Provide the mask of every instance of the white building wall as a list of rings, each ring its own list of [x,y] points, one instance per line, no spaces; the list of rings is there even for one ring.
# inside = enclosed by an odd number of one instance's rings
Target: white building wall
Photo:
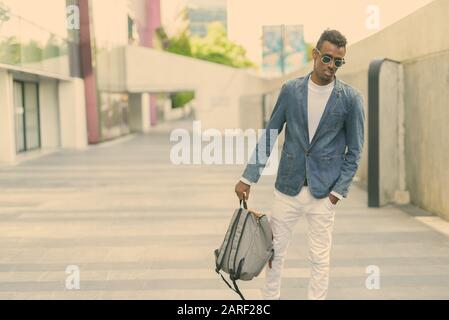
[[[13,82],[11,73],[4,69],[0,69],[0,163],[7,163],[9,164],[14,163],[16,157],[15,144],[14,117],[13,90]]]
[[[59,82],[59,99],[60,121],[61,143],[61,147],[71,149],[82,149],[86,148],[88,144],[87,135],[87,129],[86,112],[84,88],[84,81],[81,79],[75,78],[71,81],[63,81]]]
[[[127,90],[131,92],[154,92],[195,91],[194,112],[197,120],[201,120],[203,129],[214,128],[221,130],[228,128],[238,128],[240,124],[240,96],[262,94],[267,91],[269,81],[252,74],[246,70],[235,68],[147,48],[137,47],[127,47],[125,52],[126,74],[123,78],[126,83]]]
[[[130,128],[132,132],[148,132],[150,128],[150,111],[149,94],[143,94],[137,93],[139,94],[129,94],[129,122]]]
[[[58,99],[58,84],[57,80],[43,79],[39,82],[39,94],[40,116],[41,142],[42,149],[51,148],[56,148],[60,146],[59,114]]]

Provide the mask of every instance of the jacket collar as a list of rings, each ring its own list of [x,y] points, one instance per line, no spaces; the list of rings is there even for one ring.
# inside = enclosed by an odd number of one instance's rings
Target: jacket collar
[[[301,78],[300,79],[298,86],[307,88],[308,86],[308,81],[312,81],[310,79],[313,72],[314,71],[311,71],[305,76]],[[335,74],[334,79],[335,77],[335,83],[334,87],[336,92],[339,94],[343,90],[343,86],[341,81]]]

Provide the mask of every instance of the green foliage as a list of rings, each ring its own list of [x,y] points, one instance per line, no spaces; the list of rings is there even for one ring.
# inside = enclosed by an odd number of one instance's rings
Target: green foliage
[[[10,9],[4,5],[4,4],[0,2],[0,27],[3,22],[6,22],[10,20],[10,14],[9,16],[10,10]]]
[[[246,57],[246,51],[243,46],[236,44],[228,39],[225,28],[221,22],[210,23],[206,37],[190,36],[188,26],[171,38],[167,36],[163,28],[159,28],[156,32],[160,48],[166,51],[191,57],[207,61],[221,64],[237,68],[247,68],[256,67],[256,65]]]
[[[172,108],[177,108],[182,107],[189,102],[195,98],[194,92],[179,92],[171,94],[172,104]]]
[[[189,35],[187,30],[184,30],[184,31],[170,39],[166,48],[166,51],[173,53],[182,55],[187,56],[192,56],[192,52],[191,47]]]
[[[208,25],[208,31],[206,36],[202,38],[200,37],[191,37],[191,45],[193,57],[200,59],[225,65],[238,68],[256,67],[257,66],[246,57],[246,50],[241,46],[229,40],[227,36],[225,28],[222,23],[216,22]]]
[[[312,59],[313,61],[312,51],[314,47],[315,46],[310,43],[306,43],[306,48],[307,62],[311,61]]]
[[[228,39],[224,25],[219,22],[209,24],[206,37],[190,36],[188,24],[186,24],[184,28],[171,38],[167,35],[163,27],[156,29],[156,39],[155,47],[165,51],[195,58],[228,66],[238,68],[245,68],[258,67],[246,57],[246,50],[241,46],[233,42]],[[194,99],[194,92],[179,92],[171,94],[172,104],[172,108],[177,108],[182,107],[189,102]],[[186,9],[179,15],[186,22]]]
[[[60,54],[61,49],[58,43],[58,42],[57,38],[53,35],[51,35],[43,51],[44,58],[49,58],[58,57]]]
[[[5,41],[0,42],[0,62],[18,65],[21,61],[21,45],[17,38],[13,36],[14,37],[9,37],[4,40]]]
[[[44,59],[54,58],[66,53],[67,49],[65,43],[59,44],[55,36],[51,35],[44,48],[43,46],[35,40],[31,40],[25,44],[21,44],[15,36],[9,37],[0,42],[0,62],[17,65],[24,63],[33,63],[42,61]]]
[[[38,62],[42,60],[42,49],[38,42],[33,40],[31,40],[27,45],[22,47],[22,61],[23,63],[27,63]]]
[[[170,44],[170,40],[163,27],[158,27],[155,31],[155,35],[156,35],[154,43],[153,42],[154,47],[159,49],[166,50],[169,44]]]

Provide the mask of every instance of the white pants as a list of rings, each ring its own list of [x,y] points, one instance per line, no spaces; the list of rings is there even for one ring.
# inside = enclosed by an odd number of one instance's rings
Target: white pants
[[[270,220],[274,238],[274,245],[275,255],[272,264],[272,268],[266,267],[266,273],[265,284],[262,290],[262,295],[263,299],[280,299],[281,277],[281,272],[283,268],[285,258],[292,234],[299,217],[304,213],[308,222],[308,240],[309,260],[311,267],[311,275],[308,287],[308,299],[325,299],[328,291],[329,276],[330,254],[335,211],[335,205],[331,203],[328,197],[321,199],[314,198],[307,186],[303,186],[300,193],[296,196],[288,196],[274,189],[274,200]]]

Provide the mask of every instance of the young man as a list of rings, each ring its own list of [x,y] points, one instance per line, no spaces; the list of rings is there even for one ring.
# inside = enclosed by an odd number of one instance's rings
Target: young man
[[[321,36],[313,52],[314,67],[312,72],[306,76],[288,81],[283,85],[266,130],[275,129],[279,134],[286,123],[285,138],[274,191],[274,200],[270,220],[273,232],[275,256],[271,264],[266,270],[266,278],[262,293],[263,299],[280,299],[281,275],[288,246],[296,223],[301,214],[305,214],[309,225],[308,234],[309,258],[311,266],[311,274],[308,290],[308,299],[325,299],[328,291],[330,254],[336,202],[347,196],[349,187],[358,168],[364,141],[364,124],[365,120],[362,96],[349,85],[336,78],[335,73],[345,62],[344,57],[346,53],[346,38],[337,30],[326,30]],[[248,199],[251,184],[258,181],[265,164],[258,160],[247,165],[242,177],[235,187],[235,191],[239,199]],[[270,155],[274,142],[267,148],[266,155]],[[254,150],[257,154],[261,140]]]

